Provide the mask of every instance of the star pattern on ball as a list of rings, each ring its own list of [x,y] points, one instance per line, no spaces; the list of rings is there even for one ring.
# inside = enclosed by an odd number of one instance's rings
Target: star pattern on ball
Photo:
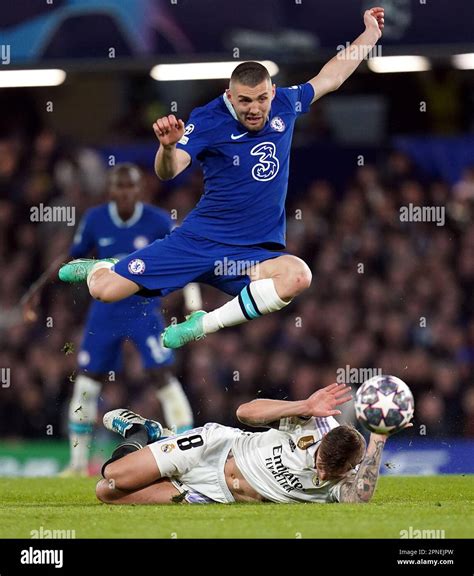
[[[394,397],[397,392],[396,390],[386,395],[382,393],[379,393],[377,402],[373,403],[371,406],[372,409],[378,408],[382,410],[383,415],[384,419],[388,414],[389,410],[393,409],[395,405],[394,402]]]

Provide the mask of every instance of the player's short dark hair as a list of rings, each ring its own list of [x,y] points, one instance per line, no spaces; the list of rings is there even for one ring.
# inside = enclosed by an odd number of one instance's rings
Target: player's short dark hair
[[[267,80],[272,80],[266,67],[259,63],[252,61],[240,63],[234,70],[230,78],[231,82],[237,82],[246,86],[254,87]]]
[[[325,470],[328,475],[337,475],[349,465],[354,468],[362,459],[365,453],[366,445],[364,438],[354,427],[347,425],[342,425],[333,429],[324,436],[319,448],[319,455]]]
[[[142,172],[140,168],[136,164],[129,162],[123,162],[117,164],[109,170],[108,175],[108,179],[109,185],[115,177],[124,174],[131,172],[136,172],[142,179]]]

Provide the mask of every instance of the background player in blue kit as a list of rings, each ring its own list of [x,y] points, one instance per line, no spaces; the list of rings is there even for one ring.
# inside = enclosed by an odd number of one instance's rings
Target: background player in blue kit
[[[110,372],[119,373],[122,367],[122,345],[125,340],[133,341],[140,354],[148,377],[157,388],[157,396],[161,403],[167,426],[184,431],[192,427],[193,421],[192,410],[180,383],[170,370],[174,360],[172,351],[162,347],[159,336],[164,326],[160,308],[160,301],[155,297],[132,296],[110,305],[96,301],[90,306],[78,360],[80,372],[76,378],[69,410],[69,423],[71,450],[71,461],[65,475],[86,473],[92,432],[97,416],[98,399],[102,384],[108,377]],[[75,257],[86,256],[94,251],[100,259],[119,259],[169,234],[172,227],[172,220],[166,211],[140,201],[142,177],[138,168],[132,164],[119,164],[109,172],[109,202],[95,207],[86,212],[75,235],[69,256]]]
[[[381,37],[384,21],[384,8],[374,8],[364,13],[365,31],[349,46],[332,58],[310,82],[287,88],[276,88],[264,66],[255,62],[243,62],[233,71],[227,91],[206,105],[193,111],[186,126],[173,115],[159,119],[153,126],[160,143],[155,163],[156,174],[163,180],[174,178],[196,160],[202,165],[204,176],[204,193],[196,207],[172,234],[124,258],[114,265],[110,262],[74,261],[60,269],[60,278],[66,281],[87,281],[92,297],[105,302],[115,302],[136,293],[165,295],[195,281],[209,284],[236,297],[212,312],[196,311],[183,323],[170,326],[163,333],[164,347],[175,348],[225,327],[239,324],[282,308],[311,284],[311,273],[304,261],[281,251],[285,245],[285,203],[289,173],[289,158],[294,123],[299,115],[308,111],[311,104],[326,94],[335,90],[349,77]]]

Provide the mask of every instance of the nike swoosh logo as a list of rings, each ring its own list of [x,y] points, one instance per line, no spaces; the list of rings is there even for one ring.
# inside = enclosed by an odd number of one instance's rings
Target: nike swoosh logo
[[[247,134],[249,133],[247,132],[245,132],[245,133],[237,135],[231,134],[231,139],[233,140],[237,140],[241,138]]]

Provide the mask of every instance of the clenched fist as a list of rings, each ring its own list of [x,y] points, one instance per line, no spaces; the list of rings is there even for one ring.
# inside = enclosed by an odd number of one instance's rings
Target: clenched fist
[[[382,36],[384,25],[384,8],[380,7],[375,7],[365,11],[364,16],[364,22],[366,26],[366,29],[370,29],[376,32],[378,39]]]
[[[179,119],[179,120],[173,115],[169,115],[158,119],[153,125],[153,129],[162,146],[174,146],[182,137],[184,135],[185,127],[183,120]]]

